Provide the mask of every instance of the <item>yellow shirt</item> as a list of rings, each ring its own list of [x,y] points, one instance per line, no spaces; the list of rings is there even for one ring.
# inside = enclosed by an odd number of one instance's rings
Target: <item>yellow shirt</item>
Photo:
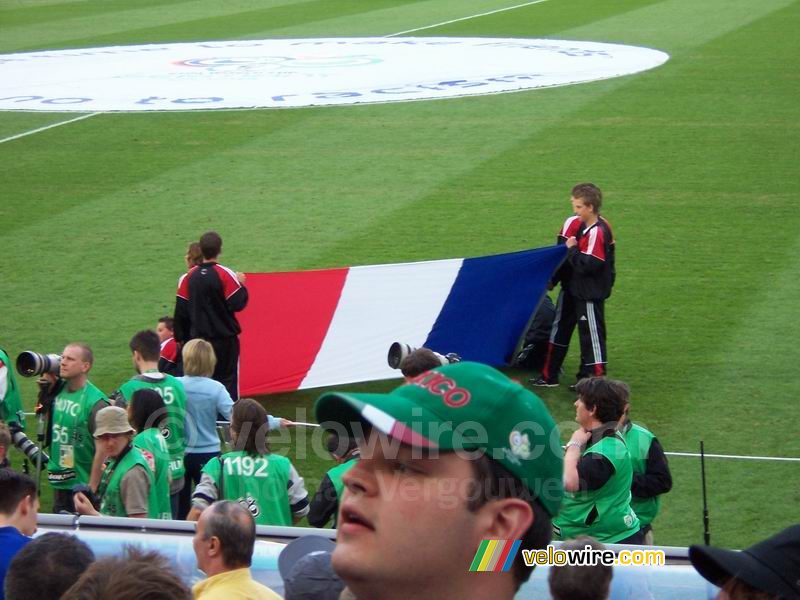
[[[192,592],[196,600],[282,600],[280,596],[267,587],[253,580],[251,576],[249,568],[241,568],[215,575],[197,583],[193,587]]]

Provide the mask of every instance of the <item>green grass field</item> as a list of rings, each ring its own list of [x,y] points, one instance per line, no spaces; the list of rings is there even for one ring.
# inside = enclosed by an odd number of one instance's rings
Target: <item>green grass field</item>
[[[605,211],[617,236],[617,285],[607,305],[610,374],[631,383],[634,419],[654,430],[668,451],[696,452],[701,439],[710,453],[800,457],[800,439],[789,426],[796,416],[800,281],[798,167],[800,152],[799,2],[795,0],[551,0],[418,32],[432,36],[541,37],[626,43],[661,49],[672,56],[664,66],[641,74],[587,84],[508,94],[427,102],[304,109],[102,115],[0,144],[0,280],[4,292],[0,342],[12,355],[26,349],[56,351],[75,338],[89,342],[97,354],[92,380],[108,393],[132,374],[127,343],[131,334],[171,311],[186,244],[211,227],[225,239],[223,262],[240,271],[278,271],[491,254],[550,244],[569,209],[569,188],[578,181],[595,181],[606,193]],[[139,0],[0,0],[0,52],[172,41],[285,37],[380,36],[513,6],[511,0],[228,0]],[[713,543],[743,548],[800,519],[800,464],[709,459],[707,466]],[[672,458],[675,483],[655,524],[657,543],[681,546],[702,541],[700,470],[696,459]],[[75,114],[0,112],[0,139],[71,118]],[[270,412],[294,419],[298,406],[310,419],[314,391],[263,398]],[[301,471],[313,488],[328,465],[306,450],[311,440],[287,447]],[[559,422],[573,419],[572,394],[560,387],[540,393]],[[34,384],[24,381],[25,402],[33,404]],[[353,386],[373,390],[390,389],[392,382]],[[570,374],[578,359],[574,346],[566,365]]]

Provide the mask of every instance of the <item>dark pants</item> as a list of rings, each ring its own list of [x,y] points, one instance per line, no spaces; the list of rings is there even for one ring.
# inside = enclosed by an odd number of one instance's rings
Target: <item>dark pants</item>
[[[73,494],[72,490],[54,489],[53,492],[53,508],[52,512],[55,514],[59,514],[63,511],[75,514],[76,510],[74,504]]]
[[[219,338],[208,340],[214,349],[217,360],[216,366],[212,378],[225,386],[234,402],[239,398],[238,378],[240,346],[238,337],[230,337],[228,338]]]
[[[215,457],[220,456],[220,452],[215,452],[211,453],[188,453],[184,455],[185,477],[185,481],[184,486],[178,494],[179,498],[178,503],[177,519],[181,520],[185,520],[191,508],[191,500],[193,487],[198,484],[201,478],[202,469],[208,461]]]
[[[541,377],[549,383],[557,383],[560,371],[568,350],[569,344],[576,325],[578,329],[581,349],[581,364],[575,379],[579,380],[588,377],[605,375],[606,369],[606,332],[604,314],[604,301],[589,301],[578,299],[562,289],[559,293],[553,325]]]
[[[644,534],[642,529],[634,534],[622,540],[615,542],[617,544],[644,545]]]

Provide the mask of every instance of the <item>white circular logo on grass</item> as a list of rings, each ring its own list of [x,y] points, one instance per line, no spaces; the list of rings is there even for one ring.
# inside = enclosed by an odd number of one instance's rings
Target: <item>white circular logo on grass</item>
[[[508,92],[588,82],[631,74],[659,66],[669,58],[666,53],[646,48],[594,42],[526,39],[443,38],[347,38],[259,40],[183,43],[46,51],[0,55],[0,110],[83,111],[128,111],[296,107],[419,100]]]

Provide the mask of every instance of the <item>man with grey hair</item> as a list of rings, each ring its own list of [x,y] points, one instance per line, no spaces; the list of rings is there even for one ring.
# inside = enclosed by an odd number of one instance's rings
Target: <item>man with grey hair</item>
[[[280,596],[265,586],[253,580],[249,568],[251,564],[256,534],[255,522],[250,512],[236,501],[225,500],[216,502],[205,509],[198,519],[193,544],[198,568],[206,574],[209,578],[196,584],[192,589],[195,600],[226,600],[232,598],[247,598],[253,600],[280,600]]]

